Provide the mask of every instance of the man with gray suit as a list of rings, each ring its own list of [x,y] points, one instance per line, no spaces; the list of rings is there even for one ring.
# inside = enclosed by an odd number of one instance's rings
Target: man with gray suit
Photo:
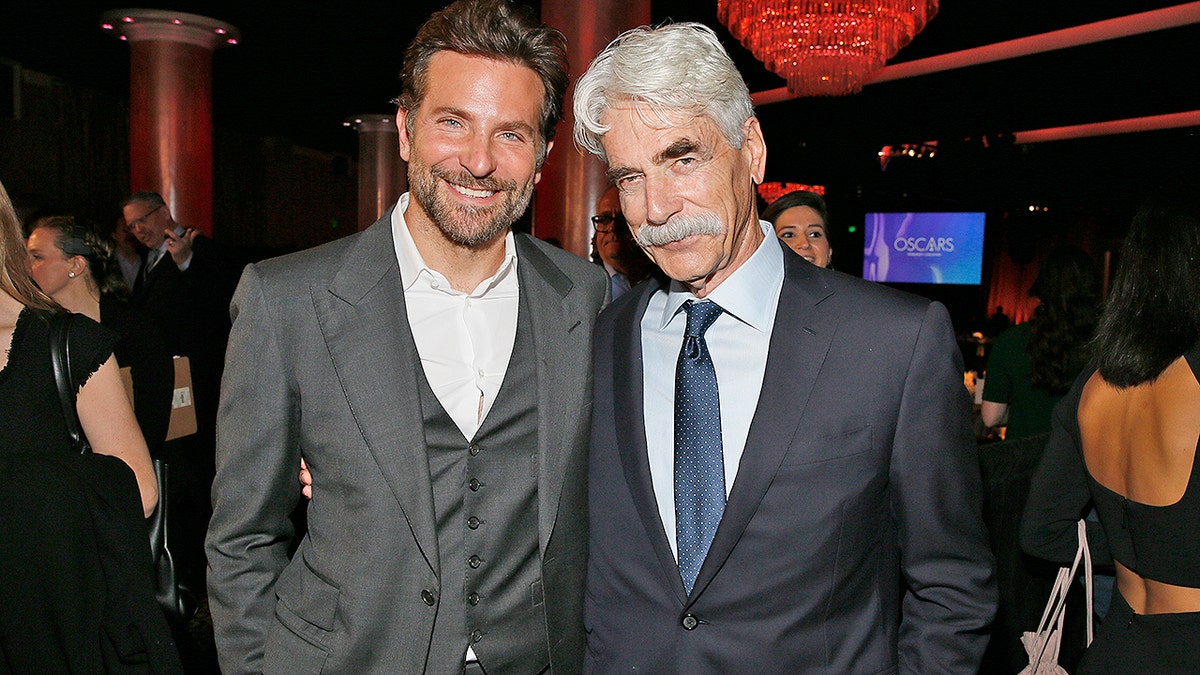
[[[397,122],[411,189],[388,214],[364,232],[315,249],[248,267],[233,301],[234,320],[220,410],[214,512],[207,542],[211,606],[223,673],[330,673],[572,673],[581,670],[583,580],[587,544],[585,500],[592,327],[608,295],[604,272],[580,258],[509,230],[528,204],[559,119],[567,79],[561,34],[537,22],[530,11],[500,0],[460,1],[430,17],[406,52]],[[301,494],[295,473],[302,457],[313,475],[307,532],[289,561],[290,513]]]

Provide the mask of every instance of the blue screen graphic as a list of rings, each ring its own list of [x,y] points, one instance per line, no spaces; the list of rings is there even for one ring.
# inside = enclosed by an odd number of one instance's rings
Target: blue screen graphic
[[[921,213],[869,213],[865,215],[863,273],[864,279],[881,282],[978,285],[981,281],[985,212],[925,212]]]

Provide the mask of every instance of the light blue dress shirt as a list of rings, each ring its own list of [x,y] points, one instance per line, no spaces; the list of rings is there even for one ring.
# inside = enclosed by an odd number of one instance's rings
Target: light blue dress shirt
[[[726,495],[732,489],[762,386],[769,346],[784,275],[782,250],[771,226],[760,221],[765,236],[763,241],[749,259],[706,297],[721,306],[724,312],[707,331],[705,338],[716,369],[720,400]],[[659,290],[651,298],[641,322],[643,361],[645,429],[651,477],[661,519],[673,552],[677,555],[674,491],[674,398],[676,361],[682,345],[687,316],[681,307],[685,301],[696,298],[683,284],[672,281],[668,292]]]

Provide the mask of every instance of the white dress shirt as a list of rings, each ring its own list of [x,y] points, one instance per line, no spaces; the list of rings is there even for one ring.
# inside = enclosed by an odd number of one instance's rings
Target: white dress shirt
[[[473,438],[494,402],[504,379],[515,340],[519,302],[517,260],[513,235],[508,232],[505,242],[505,258],[495,274],[482,282],[470,293],[454,290],[443,274],[426,266],[402,215],[410,199],[406,192],[393,210],[391,222],[410,328],[416,344],[425,376],[436,397],[467,440]]]
[[[726,496],[732,489],[762,386],[771,336],[784,275],[782,250],[771,226],[760,221],[765,239],[750,258],[706,297],[724,310],[704,335],[714,364],[719,389]],[[673,281],[668,292],[657,290],[650,300],[641,322],[644,390],[644,422],[652,482],[661,518],[673,552],[677,555],[675,502],[674,497],[674,423],[675,369],[688,317],[682,308],[684,301],[697,299],[684,285]]]
[[[504,379],[515,341],[519,303],[517,260],[513,234],[509,231],[505,240],[505,258],[494,275],[483,281],[469,294],[455,290],[443,274],[427,266],[416,246],[403,215],[409,203],[409,193],[403,193],[392,212],[391,223],[410,329],[415,341],[426,379],[438,400],[467,440],[474,437],[495,400]],[[469,663],[479,660],[468,644],[465,661]]]

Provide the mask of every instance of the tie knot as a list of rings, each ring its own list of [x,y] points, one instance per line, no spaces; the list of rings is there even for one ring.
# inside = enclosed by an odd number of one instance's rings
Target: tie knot
[[[687,325],[685,331],[685,336],[690,337],[701,338],[708,329],[723,311],[719,305],[711,301],[699,302],[688,300],[683,306],[688,316]]]

